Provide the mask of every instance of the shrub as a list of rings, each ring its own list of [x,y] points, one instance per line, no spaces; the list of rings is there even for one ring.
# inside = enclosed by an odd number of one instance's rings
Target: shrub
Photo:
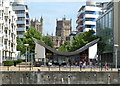
[[[22,59],[18,59],[17,62],[18,63],[20,63],[24,61]]]
[[[10,61],[3,61],[5,67],[6,66],[10,66],[14,65],[14,61],[12,60],[8,60]]]

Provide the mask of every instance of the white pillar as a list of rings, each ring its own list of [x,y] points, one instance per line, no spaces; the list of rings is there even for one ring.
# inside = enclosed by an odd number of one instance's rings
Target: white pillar
[[[2,54],[2,50],[0,50],[0,65],[2,62],[2,58],[3,58]]]

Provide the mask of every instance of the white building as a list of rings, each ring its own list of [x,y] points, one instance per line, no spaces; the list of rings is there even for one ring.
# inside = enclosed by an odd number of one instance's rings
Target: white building
[[[92,1],[87,1],[85,6],[82,6],[78,12],[78,14],[77,18],[78,18],[76,22],[77,24],[77,25],[76,29],[80,32],[84,32],[89,30],[92,29],[95,31],[96,31],[96,21],[99,16],[101,12],[101,7],[98,7],[98,5],[96,5],[96,3]]]
[[[82,6],[78,12],[77,18],[78,18],[76,22],[77,23],[77,27],[76,28],[78,31],[77,35],[79,35],[83,32],[88,31],[91,29],[93,29],[96,33],[96,23],[97,19],[102,13],[102,8],[104,7],[104,3],[97,3],[93,1],[86,1],[86,5]],[[88,54],[88,57],[89,59],[93,59],[97,58],[97,44],[96,44],[92,46],[88,49],[89,56]]]
[[[16,23],[17,17],[14,12],[13,10],[12,12],[12,6],[9,2],[8,0],[0,0],[0,63],[1,63],[6,60],[12,60],[16,59],[16,44],[17,46],[16,39]]]
[[[17,36],[21,37],[19,38],[24,38],[24,36],[23,36],[26,31],[28,30],[30,23],[29,14],[28,10],[28,6],[24,4],[23,0],[14,0],[13,4],[12,2],[12,7],[15,12],[15,13],[17,16]]]

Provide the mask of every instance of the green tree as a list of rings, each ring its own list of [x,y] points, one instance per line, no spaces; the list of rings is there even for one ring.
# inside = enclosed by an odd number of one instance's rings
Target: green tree
[[[66,52],[71,52],[71,51],[74,51],[82,47],[88,43],[98,38],[98,36],[94,35],[95,33],[94,30],[89,30],[89,31],[84,32],[78,36],[76,36],[73,38],[73,40],[72,40],[72,46],[70,46],[70,44],[65,44],[63,46],[60,47],[60,49],[59,49],[61,51],[61,50]],[[66,47],[66,46],[68,46]],[[67,47],[69,47],[67,48]]]
[[[43,42],[49,46],[53,48],[54,45],[50,37],[46,36],[41,36],[43,35],[34,28],[35,27],[30,27],[26,33],[24,35],[25,39],[24,37],[23,42],[25,44],[29,44],[29,47],[27,47],[31,50],[29,51],[34,53],[35,51],[35,44],[33,40],[32,41],[32,37],[42,41]]]
[[[23,42],[18,36],[17,39],[17,51],[21,51],[21,54],[24,54],[25,52],[25,47]]]
[[[44,36],[43,39],[44,43],[49,46],[53,48],[54,46],[54,44],[51,38],[52,37],[46,36]]]
[[[60,46],[58,50],[62,52],[68,52],[68,51],[70,47],[70,41],[66,41],[62,46]]]
[[[99,51],[103,51],[101,52],[106,51],[112,51],[113,49],[113,45],[112,47],[113,43],[113,36],[112,29],[110,28],[104,28],[103,30],[102,28],[98,35],[101,39],[98,44],[99,49],[98,47]],[[100,46],[100,47],[99,48],[99,46]],[[102,48],[101,49],[101,47],[102,47]]]
[[[42,34],[35,29],[34,27],[30,27],[26,33],[24,35],[25,39],[24,37],[23,42],[25,44],[29,44],[29,47],[28,47],[30,51],[31,52],[35,52],[35,44],[33,40],[32,41],[32,37],[42,41]]]
[[[88,43],[98,38],[99,37],[93,34],[95,34],[94,30],[91,30],[84,32],[78,36],[75,36],[72,42],[72,44],[71,49],[70,47],[68,51],[74,51],[82,47]]]

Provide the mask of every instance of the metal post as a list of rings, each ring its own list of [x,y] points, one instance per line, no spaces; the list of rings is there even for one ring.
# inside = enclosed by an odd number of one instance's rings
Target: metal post
[[[27,46],[26,48],[26,63],[27,61]]]
[[[115,54],[116,57],[115,62],[115,68],[117,68],[117,59],[118,61],[117,56],[117,52],[118,50],[117,49],[119,45],[117,44],[114,45],[114,46],[116,50],[115,51],[116,56]]]
[[[117,67],[117,46],[116,48],[116,69]]]
[[[30,45],[28,44],[24,44],[26,47],[26,59],[25,59],[27,63],[27,47]]]

